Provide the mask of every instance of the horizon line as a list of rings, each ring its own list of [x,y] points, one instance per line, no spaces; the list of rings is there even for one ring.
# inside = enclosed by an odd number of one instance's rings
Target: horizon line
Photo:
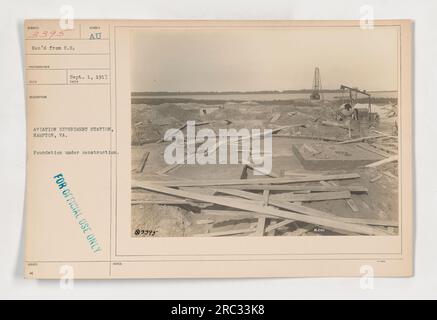
[[[264,90],[242,91],[216,91],[212,90],[208,91],[131,91],[131,95],[146,94],[234,94],[261,93],[259,94],[266,93],[310,93],[314,91],[311,89],[288,89],[284,90]],[[322,89],[317,92],[326,93],[330,93],[330,92],[334,93],[338,92],[339,93],[345,92],[345,90],[337,89]],[[397,89],[389,89],[387,90],[362,90],[368,92],[397,92]]]

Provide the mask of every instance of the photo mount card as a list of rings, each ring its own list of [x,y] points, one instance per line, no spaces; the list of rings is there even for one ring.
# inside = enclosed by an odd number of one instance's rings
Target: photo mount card
[[[75,20],[66,25],[58,20],[27,20],[24,27],[27,118],[27,156],[25,277],[31,279],[52,279],[71,277],[79,279],[153,278],[306,277],[413,276],[412,91],[412,22],[408,20],[375,20],[372,25],[364,25],[358,21],[223,21]]]

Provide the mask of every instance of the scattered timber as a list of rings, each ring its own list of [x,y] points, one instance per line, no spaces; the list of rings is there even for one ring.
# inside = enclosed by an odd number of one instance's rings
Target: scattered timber
[[[387,137],[387,135],[383,134],[385,135],[377,135],[364,137],[353,139],[342,141],[337,144],[345,144],[359,142],[374,139],[383,137]]]
[[[376,148],[384,151],[390,154],[397,154],[398,152],[398,150],[394,148],[392,148],[389,146],[381,145],[383,144],[378,144],[375,143],[371,145]]]
[[[287,225],[294,222],[293,220],[283,220],[283,221],[276,223],[272,225],[269,225],[265,230],[266,233],[270,232]]]
[[[250,217],[258,218],[260,216],[255,213],[249,211],[231,210],[223,210],[206,209],[201,212],[209,216],[226,216],[230,218],[239,219],[246,219]],[[335,217],[340,221],[357,224],[369,225],[389,227],[398,227],[399,225],[398,221],[392,220],[383,220],[375,219],[357,218]],[[286,221],[288,223],[294,222],[291,220],[284,220],[284,226]],[[276,218],[273,216],[265,215],[266,218]],[[269,225],[266,229],[266,233],[270,227]]]
[[[373,183],[377,181],[382,178],[382,175],[380,174],[376,176],[369,181],[372,183]]]
[[[388,177],[393,179],[396,180],[398,179],[398,177],[394,175],[390,172],[388,171],[384,171],[383,174]]]
[[[275,134],[274,137],[290,138],[303,139],[307,139],[325,141],[336,142],[340,142],[343,141],[334,137],[322,137],[318,136],[302,135],[281,134],[280,134]]]
[[[256,231],[254,235],[255,236],[264,236],[266,222],[266,218],[265,217],[261,217],[258,219],[258,223]]]
[[[263,203],[266,207],[269,203],[270,193],[270,190],[264,190],[263,195],[264,201]]]
[[[335,215],[311,208],[284,201],[276,200],[270,200],[269,205],[288,210],[316,217],[334,219],[338,220]],[[231,195],[238,196],[243,198],[252,200],[259,201],[262,196],[257,195],[252,193],[239,190],[225,189],[216,189],[218,192]]]
[[[255,212],[268,215],[272,215],[284,219],[300,221],[316,225],[322,226],[328,229],[332,229],[341,230],[347,233],[352,232],[368,235],[387,235],[387,232],[367,225],[363,225],[346,223],[336,220],[331,217],[327,218],[323,217],[312,216],[305,214],[281,210],[268,206],[264,206],[255,204],[251,201],[241,199],[229,200],[219,196],[211,196],[174,189],[148,182],[136,182],[135,186],[148,190],[158,192],[175,196],[213,203],[223,206],[228,207]],[[306,208],[302,206],[297,206],[289,203],[290,206],[301,208]],[[310,209],[314,212],[319,210]],[[246,193],[238,190],[232,190]],[[226,191],[230,189],[222,189]]]
[[[192,236],[196,237],[217,237],[233,235],[239,234],[252,233],[256,231],[255,229],[251,228],[247,229],[238,229],[226,231],[213,232],[209,233],[201,234],[196,234]]]
[[[352,193],[368,193],[368,188],[361,186],[330,186],[308,185],[298,185],[300,186],[292,185],[233,185],[231,186],[221,186],[224,188],[230,188],[244,190],[263,191],[261,190],[280,191],[298,191],[321,192],[348,191]]]
[[[205,186],[217,186],[247,184],[253,185],[276,184],[285,184],[294,183],[311,182],[323,180],[336,180],[353,179],[361,177],[356,173],[348,173],[344,174],[336,174],[332,175],[316,176],[293,178],[271,178],[239,179],[224,179],[216,180],[212,179],[208,180],[185,180],[163,181],[147,181],[152,184],[170,187],[187,187],[192,186],[196,187]],[[134,187],[144,182],[132,180],[132,186]]]
[[[372,163],[365,166],[365,167],[369,168],[378,167],[378,166],[393,162],[398,161],[398,156],[396,155],[392,156],[389,156],[391,157]]]
[[[273,195],[269,196],[273,200],[287,201],[294,202],[301,202],[324,201],[329,200],[348,199],[351,197],[351,193],[348,191],[340,191],[336,192],[323,192],[317,193],[301,194],[289,193]]]
[[[218,217],[227,217],[230,219],[241,219],[254,218],[258,218],[263,215],[248,211],[234,210],[222,210],[206,209],[202,209],[202,214],[213,217],[217,216]],[[274,216],[264,216],[267,217],[274,218]]]
[[[359,210],[358,206],[356,204],[353,199],[345,199],[345,201],[350,208],[351,208],[353,212],[358,212]],[[334,181],[330,181],[328,182],[324,182],[326,183],[333,186],[337,187],[340,185],[336,182]]]

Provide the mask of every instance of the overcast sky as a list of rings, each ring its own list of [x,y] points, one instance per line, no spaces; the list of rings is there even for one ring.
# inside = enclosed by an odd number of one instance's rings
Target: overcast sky
[[[259,29],[144,29],[131,32],[131,91],[236,91],[281,90],[311,88],[315,66],[319,67],[322,81],[322,87],[326,89],[337,89],[342,84],[353,86],[368,90],[397,90],[398,58],[397,42],[398,36],[397,29],[390,27],[381,27],[371,30],[362,30],[358,28],[329,28]]]

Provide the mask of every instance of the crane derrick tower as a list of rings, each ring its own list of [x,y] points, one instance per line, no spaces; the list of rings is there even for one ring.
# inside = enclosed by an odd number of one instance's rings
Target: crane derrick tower
[[[313,81],[312,91],[310,97],[311,100],[320,100],[321,96],[321,92],[320,92],[322,88],[320,73],[319,69],[317,66],[315,69]]]

